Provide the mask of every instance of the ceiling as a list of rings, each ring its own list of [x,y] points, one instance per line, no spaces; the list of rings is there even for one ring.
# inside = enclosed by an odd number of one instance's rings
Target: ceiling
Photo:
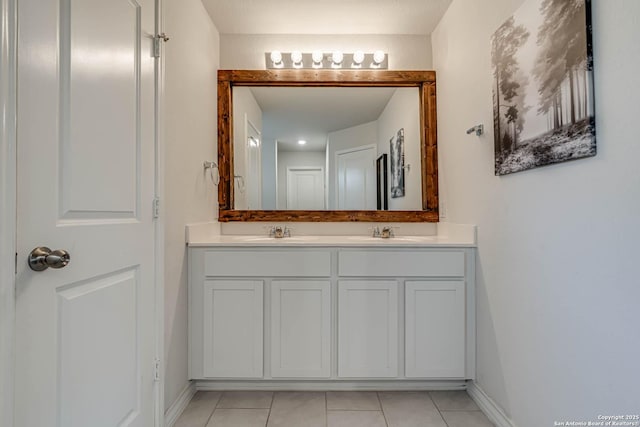
[[[220,33],[225,34],[396,34],[430,35],[446,11],[452,0],[202,0],[208,12]]]
[[[278,140],[278,150],[287,151],[324,151],[326,146],[327,133],[347,128],[377,120],[397,88],[380,87],[382,88],[319,87],[251,87],[251,91],[263,112],[262,140]],[[296,142],[302,138],[308,143],[302,146]]]

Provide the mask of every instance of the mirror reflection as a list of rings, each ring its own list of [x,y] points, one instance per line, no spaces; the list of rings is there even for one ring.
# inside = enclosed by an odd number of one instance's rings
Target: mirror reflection
[[[234,125],[233,133],[234,209],[239,210],[420,210],[422,205],[422,187],[419,89],[415,87],[319,87],[235,86],[232,93]]]

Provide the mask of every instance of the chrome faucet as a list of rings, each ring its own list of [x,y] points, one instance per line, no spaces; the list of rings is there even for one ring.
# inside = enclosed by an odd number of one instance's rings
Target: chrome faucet
[[[383,239],[395,237],[394,228],[395,227],[388,226],[384,226],[381,230],[379,226],[371,227],[372,231],[372,237],[377,238],[383,238]]]
[[[291,237],[291,231],[288,227],[284,226],[285,227],[279,226],[274,226],[269,229],[269,237],[278,238]]]
[[[383,227],[380,233],[380,237],[383,238],[388,238],[395,237],[394,230],[393,232],[393,227],[389,226],[384,226],[386,227]]]

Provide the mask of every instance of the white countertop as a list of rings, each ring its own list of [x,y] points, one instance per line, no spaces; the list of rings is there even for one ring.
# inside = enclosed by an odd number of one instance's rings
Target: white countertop
[[[189,247],[204,247],[215,246],[238,247],[368,247],[476,247],[475,226],[456,226],[449,224],[443,224],[438,226],[438,235],[399,235],[389,239],[375,238],[365,235],[296,235],[285,238],[275,238],[264,235],[223,235],[215,233],[215,228],[207,227],[200,225],[188,226],[187,233],[187,243]]]

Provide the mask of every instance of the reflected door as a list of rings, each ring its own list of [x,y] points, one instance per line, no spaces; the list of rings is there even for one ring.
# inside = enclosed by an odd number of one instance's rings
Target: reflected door
[[[336,161],[338,177],[337,180],[337,208],[340,210],[376,210],[377,197],[375,164],[377,151],[375,146],[364,146],[348,150],[344,150],[336,152]]]
[[[321,210],[325,209],[324,179],[324,172],[322,168],[301,167],[299,168],[291,167],[287,169],[287,209],[292,210]]]
[[[247,203],[247,209],[258,210],[262,209],[262,146],[260,133],[248,119],[246,128],[247,132],[246,155],[246,181]]]
[[[152,54],[152,38],[155,33],[155,9],[154,0],[21,0],[19,15],[18,65],[19,73],[18,100],[18,203],[16,303],[15,427],[111,427],[115,426],[148,427],[154,425],[155,354],[155,269],[153,204],[155,165],[155,60]],[[34,272],[26,263],[29,252],[39,246],[68,250],[72,259],[65,268]]]

